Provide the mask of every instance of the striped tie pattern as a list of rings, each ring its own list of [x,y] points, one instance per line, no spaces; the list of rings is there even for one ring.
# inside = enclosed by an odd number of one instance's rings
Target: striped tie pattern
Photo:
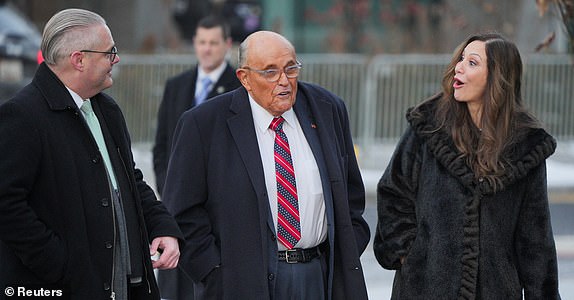
[[[284,122],[283,117],[275,118],[271,123],[270,128],[275,131],[274,150],[275,167],[276,171],[278,209],[277,224],[277,239],[288,249],[292,249],[301,238],[301,233],[297,191],[295,176],[291,154],[287,137],[282,129]]]

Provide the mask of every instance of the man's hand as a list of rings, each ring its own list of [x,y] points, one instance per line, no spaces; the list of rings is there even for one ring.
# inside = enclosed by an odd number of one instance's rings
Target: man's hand
[[[152,259],[152,264],[153,268],[162,269],[172,269],[177,266],[180,254],[178,242],[177,238],[167,236],[165,237],[158,237],[153,240],[150,246],[150,255],[153,256],[157,254],[158,250],[162,250],[158,260],[154,261]]]

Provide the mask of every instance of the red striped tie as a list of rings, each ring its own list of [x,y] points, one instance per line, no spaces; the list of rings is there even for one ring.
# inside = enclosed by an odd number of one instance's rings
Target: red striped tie
[[[283,117],[273,118],[270,128],[275,131],[274,153],[276,174],[277,188],[278,213],[277,218],[277,237],[282,244],[288,249],[292,249],[301,238],[300,219],[299,215],[297,189],[291,154],[287,137],[282,129],[284,122]]]

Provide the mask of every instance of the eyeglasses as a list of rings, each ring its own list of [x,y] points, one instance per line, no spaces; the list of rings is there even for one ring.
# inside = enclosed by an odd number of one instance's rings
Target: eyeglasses
[[[110,62],[114,62],[116,57],[118,53],[117,48],[115,45],[110,51],[105,51],[87,50],[80,50],[80,52],[96,53],[107,54],[110,61]]]
[[[294,78],[298,76],[299,72],[302,67],[301,63],[297,61],[295,65],[287,66],[283,70],[279,69],[273,69],[259,70],[251,68],[247,66],[241,68],[259,73],[262,76],[269,82],[277,82],[280,78],[282,73],[286,73],[285,74],[287,78]]]

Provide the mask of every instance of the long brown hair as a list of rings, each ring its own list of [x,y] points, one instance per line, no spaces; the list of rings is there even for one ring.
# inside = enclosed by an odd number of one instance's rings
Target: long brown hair
[[[489,181],[495,188],[500,185],[500,176],[504,174],[506,162],[502,153],[516,141],[521,128],[539,128],[540,124],[535,117],[528,113],[522,102],[521,88],[522,66],[521,58],[517,47],[498,33],[484,33],[470,36],[456,48],[451,61],[444,73],[442,83],[443,95],[438,104],[437,114],[439,129],[444,129],[452,136],[455,145],[463,157],[471,167],[476,177],[482,177]],[[473,122],[466,103],[455,100],[453,84],[456,65],[460,60],[465,47],[473,41],[484,41],[487,60],[487,80],[482,107],[482,112],[478,129]]]

